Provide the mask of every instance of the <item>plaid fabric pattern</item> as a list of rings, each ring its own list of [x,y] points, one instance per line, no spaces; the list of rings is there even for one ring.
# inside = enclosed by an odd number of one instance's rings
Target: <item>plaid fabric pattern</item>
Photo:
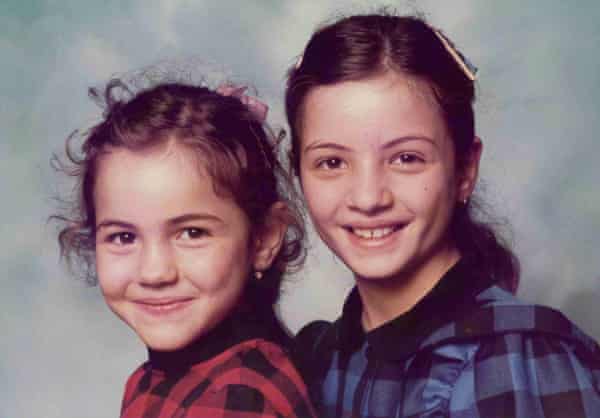
[[[345,351],[340,336],[341,319],[327,327],[319,336],[319,347],[312,347],[315,359],[303,365],[318,364],[318,357],[326,358],[325,364],[319,366],[325,373],[312,373],[311,386],[322,417],[409,418],[441,417],[458,418],[600,418],[600,347],[559,312],[549,308],[524,304],[499,287],[491,286],[476,296],[477,308],[453,322],[449,322],[426,335],[407,333],[388,340],[385,352],[367,338],[355,349]]]
[[[121,414],[121,418],[196,418],[200,417],[223,418],[250,418],[315,417],[306,389],[299,375],[287,356],[278,345],[261,339],[255,339],[242,342],[206,361],[194,365],[186,370],[166,372],[153,367],[151,362],[146,362],[131,375],[126,385]]]

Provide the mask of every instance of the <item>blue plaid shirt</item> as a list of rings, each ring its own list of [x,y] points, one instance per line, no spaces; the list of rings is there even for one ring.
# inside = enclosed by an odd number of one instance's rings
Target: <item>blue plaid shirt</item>
[[[432,292],[409,312],[366,334],[360,324],[362,304],[355,288],[345,303],[343,316],[331,325],[322,321],[310,324],[301,331],[296,340],[295,355],[322,417],[356,418],[429,417],[469,418],[581,418],[600,417],[600,347],[559,312],[550,308],[525,304],[489,280],[476,279],[462,260],[449,271]]]

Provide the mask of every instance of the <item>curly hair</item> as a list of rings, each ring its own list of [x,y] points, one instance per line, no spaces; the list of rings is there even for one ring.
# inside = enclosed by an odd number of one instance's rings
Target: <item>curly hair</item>
[[[265,224],[270,209],[275,202],[286,203],[285,222],[288,226],[284,242],[272,265],[264,272],[262,280],[248,280],[245,297],[258,306],[271,306],[277,301],[283,276],[286,271],[294,271],[302,265],[306,251],[304,244],[305,235],[303,213],[294,196],[289,177],[277,161],[278,145],[283,134],[276,135],[237,97],[223,95],[206,87],[177,83],[164,83],[133,93],[128,85],[120,79],[112,79],[103,90],[89,89],[90,98],[105,103],[104,119],[81,136],[76,130],[66,141],[66,159],[54,158],[55,168],[77,180],[69,211],[52,217],[63,223],[58,236],[62,256],[71,268],[77,264],[85,278],[92,284],[96,283],[95,264],[95,233],[96,215],[93,196],[99,158],[107,149],[120,147],[133,151],[142,150],[173,139],[197,153],[210,176],[216,193],[234,200],[250,221],[252,235]],[[77,151],[73,139],[84,138]]]

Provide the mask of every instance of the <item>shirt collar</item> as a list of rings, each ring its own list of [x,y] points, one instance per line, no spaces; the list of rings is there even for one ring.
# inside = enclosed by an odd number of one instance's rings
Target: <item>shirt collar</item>
[[[484,289],[493,285],[493,279],[479,276],[466,258],[462,258],[448,270],[432,290],[409,311],[366,333],[363,329],[361,321],[362,311],[362,303],[356,287],[352,290],[345,303],[342,315],[337,324],[338,329],[336,341],[338,349],[348,352],[356,351],[366,340],[372,348],[375,356],[392,360],[401,359],[417,350],[421,342],[436,329],[463,316],[477,305],[476,296]]]
[[[197,364],[210,359],[232,347],[247,340],[256,339],[263,339],[286,345],[289,338],[278,321],[272,309],[261,313],[238,309],[231,314],[214,328],[188,345],[180,349],[172,351],[158,351],[148,348],[149,362],[153,367],[168,372],[182,372]]]

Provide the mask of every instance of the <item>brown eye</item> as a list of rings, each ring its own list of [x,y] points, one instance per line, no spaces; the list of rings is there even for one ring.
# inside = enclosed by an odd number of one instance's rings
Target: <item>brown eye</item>
[[[327,170],[333,170],[345,167],[345,164],[343,160],[339,158],[335,157],[332,157],[328,158],[322,159],[317,162],[317,168],[319,168]]]
[[[414,153],[402,153],[398,155],[392,160],[393,163],[404,164],[411,164],[420,163],[424,162],[424,159],[418,155]]]
[[[114,244],[122,246],[127,245],[133,244],[134,243],[136,238],[135,234],[134,234],[130,232],[120,232],[111,234],[107,237],[107,241]]]
[[[193,240],[202,238],[208,234],[208,232],[204,229],[192,227],[188,228],[186,228],[182,230],[179,236],[180,239],[189,240]]]

